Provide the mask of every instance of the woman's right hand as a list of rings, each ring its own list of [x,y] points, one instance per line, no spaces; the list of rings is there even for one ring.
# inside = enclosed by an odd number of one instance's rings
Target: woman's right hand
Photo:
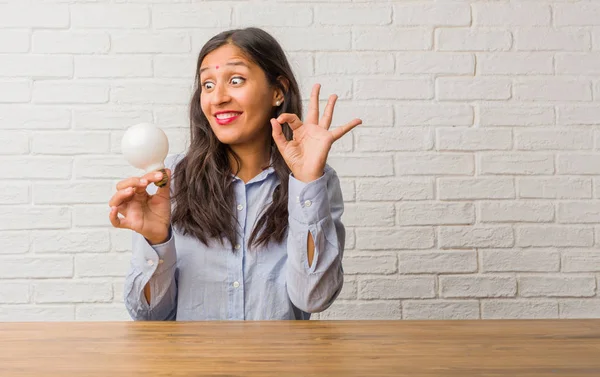
[[[163,177],[162,172],[153,172],[140,177],[133,177],[122,180],[116,186],[117,191],[109,201],[109,205],[111,209],[109,216],[112,225],[116,228],[130,229],[142,235],[152,244],[158,244],[166,241],[169,233],[171,214],[170,185],[171,171],[166,169],[168,177],[167,184],[163,187],[158,187],[155,195],[149,195],[146,190],[148,184],[159,182]],[[124,216],[119,218],[118,214]]]

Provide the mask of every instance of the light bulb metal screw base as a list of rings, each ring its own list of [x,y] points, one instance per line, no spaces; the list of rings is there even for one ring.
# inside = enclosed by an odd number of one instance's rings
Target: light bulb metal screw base
[[[168,182],[168,176],[166,171],[164,168],[157,171],[160,172],[163,174],[163,178],[158,182],[157,182],[154,184],[158,187],[165,187]]]

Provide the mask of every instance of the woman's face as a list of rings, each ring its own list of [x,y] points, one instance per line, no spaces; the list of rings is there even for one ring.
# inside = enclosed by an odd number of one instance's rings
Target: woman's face
[[[259,66],[247,59],[239,48],[230,44],[226,44],[210,53],[203,59],[200,69],[200,79],[201,91],[200,100],[202,110],[209,122],[212,129],[216,136],[222,143],[234,146],[244,145],[249,146],[263,147],[269,140],[271,132],[269,120],[272,115],[272,111],[278,98],[276,89],[270,86],[263,71]]]

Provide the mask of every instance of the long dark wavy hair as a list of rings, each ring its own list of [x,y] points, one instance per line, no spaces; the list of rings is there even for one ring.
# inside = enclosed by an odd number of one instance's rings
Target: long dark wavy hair
[[[211,238],[223,243],[227,239],[232,245],[236,243],[237,230],[232,175],[239,172],[233,171],[229,162],[229,155],[233,156],[237,163],[238,170],[241,164],[239,157],[227,145],[220,142],[213,132],[200,104],[201,88],[199,70],[204,59],[209,53],[226,44],[234,45],[263,70],[270,86],[280,89],[284,94],[283,106],[274,107],[271,117],[277,118],[281,113],[294,113],[301,119],[302,111],[302,103],[298,85],[286,56],[279,43],[267,32],[257,28],[247,28],[225,31],[211,38],[203,47],[198,56],[194,91],[190,107],[190,146],[187,153],[176,166],[173,175],[173,204],[172,223],[181,233],[195,236],[206,246]],[[249,247],[265,245],[272,241],[280,242],[284,239],[288,225],[288,179],[290,170],[271,137],[271,164],[280,183],[274,190],[271,203],[262,211],[249,239]],[[283,133],[289,141],[292,137],[292,132],[288,124],[283,124]],[[264,127],[272,128],[269,122]]]

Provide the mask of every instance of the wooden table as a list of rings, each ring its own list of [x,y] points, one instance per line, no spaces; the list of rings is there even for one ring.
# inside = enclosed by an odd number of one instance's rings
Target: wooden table
[[[197,376],[206,375],[229,376],[457,376],[500,376],[523,377],[541,376],[600,377],[600,320],[487,321],[305,321],[261,322],[142,322],[0,323],[0,376],[52,377],[57,376]]]

